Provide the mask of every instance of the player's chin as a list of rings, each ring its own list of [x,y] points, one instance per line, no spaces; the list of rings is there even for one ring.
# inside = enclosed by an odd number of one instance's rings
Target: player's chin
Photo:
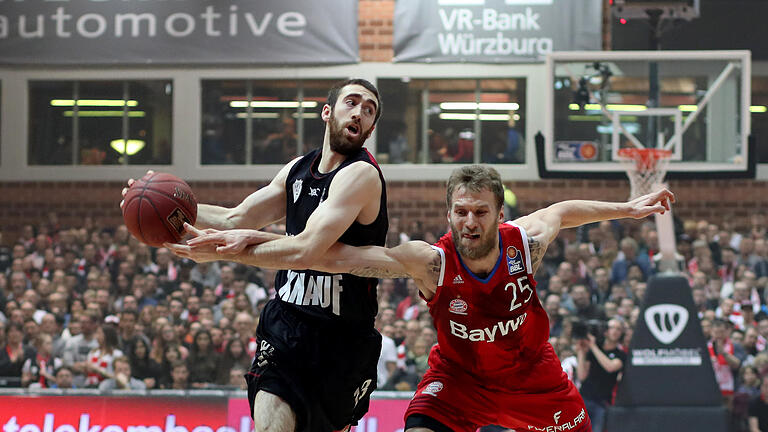
[[[347,156],[354,154],[361,147],[359,143],[349,141],[349,140],[345,138],[338,142],[335,146],[332,146],[332,150],[340,154]]]

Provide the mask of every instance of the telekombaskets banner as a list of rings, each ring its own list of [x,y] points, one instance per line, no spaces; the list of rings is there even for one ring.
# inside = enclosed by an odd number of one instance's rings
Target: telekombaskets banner
[[[176,0],[0,0],[0,64],[317,64],[353,63],[358,61],[357,21],[357,0],[331,0],[315,1],[293,0],[220,0],[214,1]]]
[[[245,398],[160,396],[42,396],[0,396],[0,426],[3,432],[253,432],[253,425],[249,412],[249,404]],[[403,432],[403,415],[408,404],[409,399],[372,399],[369,412],[353,430],[357,432]]]
[[[459,62],[502,63],[543,61],[544,56],[553,51],[582,50],[601,50],[602,0],[396,0],[394,20],[394,60],[398,62]]]

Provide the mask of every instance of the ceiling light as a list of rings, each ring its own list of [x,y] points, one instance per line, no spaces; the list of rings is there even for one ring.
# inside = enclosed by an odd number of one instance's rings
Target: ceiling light
[[[134,107],[138,105],[137,100],[123,100],[101,99],[98,100],[94,99],[81,99],[77,101],[77,106],[88,106],[93,107],[97,106],[114,107],[125,106]],[[50,106],[75,106],[75,100],[54,99],[50,101]]]
[[[606,109],[610,111],[644,111],[648,108],[644,105],[628,104],[607,104]],[[584,109],[588,111],[600,111],[602,107],[598,104],[585,104]],[[569,104],[569,109],[573,111],[577,111],[580,109],[578,104],[573,103]]]
[[[123,117],[125,113],[122,111],[98,111],[80,110],[76,113],[78,117]],[[145,111],[128,111],[127,113],[128,117],[145,117],[146,114]],[[74,111],[69,110],[63,112],[63,116],[67,117],[71,117],[74,115]]]
[[[281,116],[277,113],[273,113],[270,112],[266,113],[249,113],[238,113],[236,114],[236,118],[245,119],[251,117],[249,118],[272,119],[276,119],[280,117]]]
[[[507,111],[519,109],[519,104],[514,102],[502,103],[482,102],[478,104],[473,102],[444,102],[439,104],[442,110],[473,110],[478,109],[478,105],[480,110],[500,110]]]
[[[476,114],[464,113],[440,113],[438,118],[445,120],[475,120],[478,118]],[[479,117],[480,120],[489,121],[508,121],[511,117],[507,114],[480,114]]]
[[[250,106],[254,108],[299,108],[299,101],[251,101]],[[230,107],[235,108],[246,108],[248,105],[248,101],[240,100],[233,101],[230,101]],[[318,101],[304,101],[300,104],[305,108],[313,108],[318,105]]]
[[[134,155],[140,151],[145,147],[145,141],[141,140],[137,140],[131,139],[127,140],[127,151],[126,148],[125,141],[122,139],[117,139],[110,142],[110,147],[120,154],[126,154],[130,156]]]

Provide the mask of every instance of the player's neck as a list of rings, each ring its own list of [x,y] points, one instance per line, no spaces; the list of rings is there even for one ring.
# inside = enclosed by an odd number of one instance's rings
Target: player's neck
[[[478,276],[486,277],[488,275],[492,272],[498,260],[500,252],[497,244],[486,256],[476,259],[471,259],[463,255],[462,256],[462,260],[468,269]]]
[[[322,154],[321,159],[318,165],[318,170],[321,174],[325,174],[331,172],[339,166],[346,160],[347,156],[341,154],[333,151],[330,147],[330,143],[328,139],[326,139],[323,144]]]

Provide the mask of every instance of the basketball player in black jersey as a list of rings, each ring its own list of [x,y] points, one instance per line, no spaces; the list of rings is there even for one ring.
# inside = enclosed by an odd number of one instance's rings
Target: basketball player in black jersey
[[[377,279],[307,270],[281,270],[276,277],[276,298],[268,303],[261,316],[257,330],[260,347],[246,380],[256,431],[345,431],[367,412],[370,394],[375,388],[381,337],[373,327],[377,310],[376,291]],[[381,113],[381,101],[377,90],[368,80],[352,79],[332,87],[321,115],[326,124],[323,146],[287,164],[268,185],[252,194],[234,209],[199,204],[196,226],[209,232],[227,229],[229,254],[241,251],[249,244],[248,229],[259,229],[286,217],[286,237],[248,249],[254,260],[272,268],[309,268],[337,241],[351,245],[384,245],[388,225],[385,180],[373,156],[363,147]],[[180,245],[167,245],[178,254]]]

